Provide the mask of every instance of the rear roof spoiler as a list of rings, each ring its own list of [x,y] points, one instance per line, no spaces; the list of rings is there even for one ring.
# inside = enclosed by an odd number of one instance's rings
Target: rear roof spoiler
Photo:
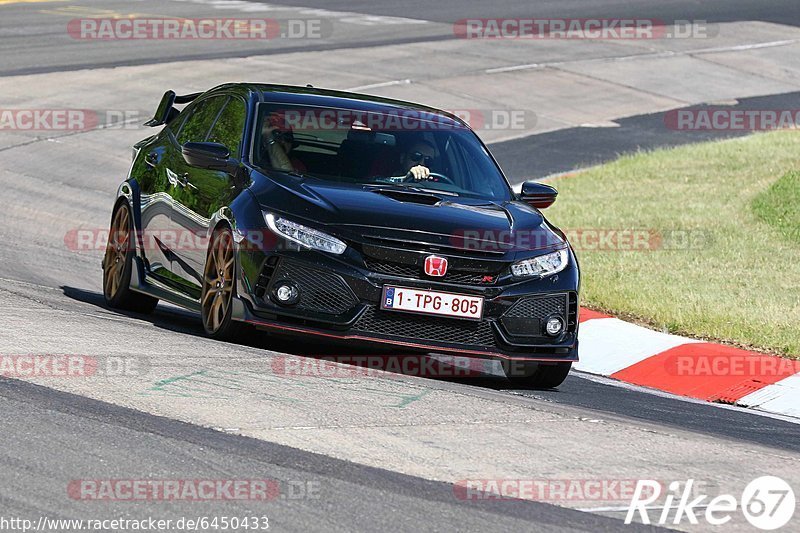
[[[145,126],[154,127],[160,126],[166,124],[180,112],[172,107],[176,104],[188,104],[202,94],[201,92],[178,96],[174,91],[168,89],[164,94],[152,119],[144,123]]]

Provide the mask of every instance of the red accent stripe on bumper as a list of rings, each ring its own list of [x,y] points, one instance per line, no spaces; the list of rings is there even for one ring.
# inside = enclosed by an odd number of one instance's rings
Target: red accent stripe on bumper
[[[576,362],[578,358],[572,359],[561,359],[541,357],[516,357],[497,352],[481,351],[442,347],[404,341],[396,341],[345,333],[339,334],[322,331],[316,329],[278,324],[250,319],[245,322],[255,326],[294,332],[342,340],[357,340],[374,343],[396,346],[401,346],[435,352],[445,352],[487,358],[495,358],[518,361],[545,362]]]

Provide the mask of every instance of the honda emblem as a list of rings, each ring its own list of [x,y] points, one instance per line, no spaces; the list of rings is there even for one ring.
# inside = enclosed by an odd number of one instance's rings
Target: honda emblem
[[[446,258],[433,255],[425,257],[424,270],[426,275],[434,277],[442,277],[447,273],[448,262]]]

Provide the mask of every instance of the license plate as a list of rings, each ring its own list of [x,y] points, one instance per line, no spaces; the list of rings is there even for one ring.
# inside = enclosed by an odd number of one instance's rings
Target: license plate
[[[384,286],[381,308],[387,310],[402,311],[416,313],[447,316],[477,320],[482,317],[484,301],[483,297],[401,287]]]

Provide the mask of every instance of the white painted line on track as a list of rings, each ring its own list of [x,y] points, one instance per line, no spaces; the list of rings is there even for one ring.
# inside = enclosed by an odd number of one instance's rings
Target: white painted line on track
[[[641,59],[651,59],[708,54],[732,52],[784,46],[800,43],[800,39],[790,39],[784,40],[719,47],[682,51],[667,51],[610,57],[586,59],[580,59],[569,61],[560,61],[524,64],[494,68],[483,70],[487,74],[493,74],[560,66],[569,64],[625,61]]]
[[[575,509],[582,512],[599,513],[607,513],[626,512],[629,510],[629,506],[606,506],[608,507],[586,508],[577,508]],[[665,506],[659,505],[660,506],[642,506],[647,510],[654,510],[659,511],[663,510]],[[698,504],[691,507],[694,509],[704,509],[709,506],[706,504]],[[671,510],[680,508],[680,505],[676,504],[677,505],[666,506],[668,508]]]
[[[697,51],[687,52],[691,55],[692,54],[717,53],[736,51],[741,51],[765,48],[769,48],[789,45],[799,43],[800,39],[788,39],[786,40],[774,41],[758,43],[746,44],[723,47],[717,47],[695,50]]]
[[[61,292],[61,289],[44,285],[23,281],[0,277],[0,282],[22,285],[31,287],[44,289]]]
[[[534,69],[540,68],[553,67],[578,63],[592,63],[630,60],[647,58],[647,59],[676,56],[681,54],[670,51],[660,52],[636,54],[629,55],[586,59],[581,59],[566,61],[557,61],[525,64],[487,69],[483,71],[488,74],[492,74]]]
[[[365,90],[386,87],[394,86],[412,84],[412,79],[403,79],[401,80],[394,80],[386,82],[376,83],[353,87],[344,90],[348,92]]]

